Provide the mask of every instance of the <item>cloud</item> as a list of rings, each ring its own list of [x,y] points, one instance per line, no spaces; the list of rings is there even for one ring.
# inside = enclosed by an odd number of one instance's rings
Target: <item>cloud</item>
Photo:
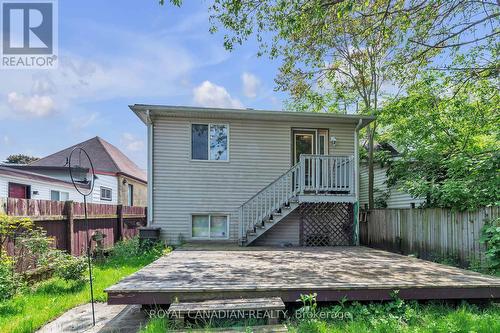
[[[194,101],[197,105],[208,107],[235,108],[244,108],[243,104],[237,99],[232,97],[224,87],[215,84],[209,81],[205,81],[193,89]]]
[[[135,152],[144,150],[145,145],[143,140],[142,140],[138,138],[132,134],[127,132],[126,132],[122,134],[122,142],[127,150]]]
[[[72,120],[72,124],[74,129],[79,130],[83,129],[93,124],[100,114],[97,112],[91,112],[93,113],[82,115],[84,116],[78,117],[74,117]]]
[[[35,94],[30,96],[25,96],[24,94],[15,92],[10,92],[7,96],[7,102],[10,107],[15,110],[18,111],[27,116],[38,117],[45,117],[52,114],[55,109],[55,105],[54,101],[51,96]]]
[[[244,72],[241,77],[243,85],[243,91],[245,96],[251,98],[255,98],[257,95],[258,90],[259,90],[261,85],[261,81],[254,75],[250,73],[246,72]]]
[[[11,141],[9,136],[5,135],[2,137],[2,141],[4,145],[9,145]]]

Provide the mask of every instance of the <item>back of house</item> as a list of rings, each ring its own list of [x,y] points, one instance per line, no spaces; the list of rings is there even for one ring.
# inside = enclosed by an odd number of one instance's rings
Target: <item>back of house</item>
[[[161,237],[171,243],[205,241],[239,242],[243,245],[347,245],[357,243],[356,211],[358,203],[358,185],[357,132],[374,118],[340,114],[182,107],[149,105],[134,105],[130,107],[148,127],[148,167],[149,199],[148,226],[161,228]]]

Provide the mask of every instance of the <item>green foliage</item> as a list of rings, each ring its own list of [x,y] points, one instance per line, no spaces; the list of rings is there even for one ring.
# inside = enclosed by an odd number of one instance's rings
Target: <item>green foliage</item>
[[[23,154],[18,154],[14,155],[9,155],[6,159],[5,163],[14,164],[29,164],[35,161],[39,160],[39,158],[37,157],[27,155]]]
[[[15,277],[17,276],[13,273],[12,261],[5,259],[0,260],[0,301],[11,298],[15,294],[19,284],[19,280]]]
[[[4,214],[0,214],[0,259],[3,253],[3,249],[8,239],[12,239],[15,235],[21,231],[31,230],[33,228],[33,224],[31,220],[27,218],[20,218],[9,216]]]
[[[312,293],[314,294],[301,294],[299,299],[296,301],[300,301],[302,303],[302,307],[297,311],[298,315],[302,318],[312,318],[316,314],[318,305],[317,304],[317,293]]]
[[[500,203],[500,173],[499,132],[500,115],[498,108],[500,97],[495,80],[484,79],[468,82],[457,87],[451,77],[440,75],[430,75],[410,87],[406,96],[390,100],[378,118],[383,130],[382,138],[396,145],[401,153],[401,158],[391,163],[389,171],[389,185],[395,185],[416,197],[426,198],[426,205],[432,207],[449,207],[460,210],[474,209],[478,207],[496,205]]]
[[[87,269],[87,257],[75,257],[69,254],[62,252],[57,255],[55,262],[55,275],[60,278],[64,280],[69,282],[73,281],[78,283],[84,280]]]
[[[496,219],[486,222],[481,232],[481,237],[480,241],[486,244],[487,248],[486,252],[486,256],[488,259],[488,263],[491,269],[496,270],[500,270],[500,218],[496,218]]]

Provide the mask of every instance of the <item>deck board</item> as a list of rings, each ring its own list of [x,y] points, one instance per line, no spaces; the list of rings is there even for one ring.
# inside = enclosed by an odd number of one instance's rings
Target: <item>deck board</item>
[[[386,299],[392,290],[404,290],[403,294],[404,298],[426,299],[433,298],[500,298],[500,278],[490,276],[379,250],[363,247],[303,248],[255,248],[243,250],[194,250],[177,250],[149,265],[107,289],[110,304],[142,302],[153,300],[157,303],[167,302],[174,297],[189,300],[252,296],[257,297],[280,296],[285,301],[295,301],[300,293],[317,292],[319,300],[333,300],[342,298],[344,294],[352,299]]]

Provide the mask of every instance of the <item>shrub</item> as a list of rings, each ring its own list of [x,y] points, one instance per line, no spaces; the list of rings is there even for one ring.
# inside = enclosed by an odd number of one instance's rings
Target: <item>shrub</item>
[[[67,281],[80,282],[84,280],[87,267],[86,257],[75,257],[69,254],[60,251],[56,257],[55,266],[55,275]]]
[[[496,219],[486,222],[482,229],[481,242],[485,243],[487,247],[486,254],[490,268],[496,270],[500,269],[500,218],[496,218]]]
[[[12,262],[7,258],[3,258],[0,262],[0,300],[8,299],[12,297],[15,293],[18,286],[18,282],[19,280],[14,272],[13,273]]]
[[[53,238],[47,236],[46,231],[40,228],[28,230],[15,238],[15,245],[13,257],[16,272],[23,274],[33,269],[41,267],[50,268],[53,256],[53,251],[57,251],[53,249],[54,242]]]

